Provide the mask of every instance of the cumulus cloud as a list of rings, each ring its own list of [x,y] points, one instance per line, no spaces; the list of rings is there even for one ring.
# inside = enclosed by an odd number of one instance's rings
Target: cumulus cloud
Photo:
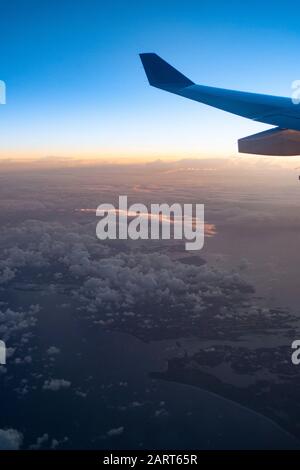
[[[7,282],[12,280],[15,276],[15,271],[10,268],[7,266],[3,266],[3,262],[2,261],[2,265],[0,268],[0,284],[4,284]]]
[[[28,310],[24,310],[16,311],[9,308],[0,310],[0,335],[2,339],[6,341],[10,341],[10,346],[14,342],[25,342],[31,334],[31,329],[36,326],[37,319],[37,315],[40,309],[38,305],[32,305]]]
[[[54,356],[60,354],[60,349],[55,346],[52,346],[48,348],[47,353],[50,356]]]
[[[23,442],[23,434],[20,432],[14,429],[9,428],[11,429],[0,429],[0,450],[19,450]]]
[[[185,334],[189,334],[196,329],[213,332],[220,322],[245,322],[245,318],[250,315],[261,322],[262,312],[259,306],[253,306],[249,309],[246,302],[253,289],[251,285],[243,279],[242,269],[233,272],[206,264],[201,266],[186,264],[158,252],[146,253],[141,249],[129,249],[121,251],[115,244],[101,242],[95,238],[95,224],[79,224],[73,223],[66,225],[55,222],[35,221],[31,220],[5,230],[0,235],[0,242],[6,246],[2,261],[14,274],[14,278],[7,283],[26,279],[26,273],[30,271],[30,281],[38,285],[43,282],[53,286],[52,292],[57,292],[60,288],[68,292],[76,300],[82,315],[94,324],[110,328],[117,327],[143,337],[151,332],[157,335],[178,335],[178,329]],[[14,327],[20,326],[19,315],[8,311],[4,316],[12,319],[16,316]],[[2,322],[0,313],[0,333],[9,326],[7,319]],[[53,355],[55,350],[51,349],[48,355]]]
[[[45,433],[40,437],[38,437],[36,443],[30,446],[29,448],[33,450],[37,450],[42,448],[48,441],[49,439],[49,435],[46,433]]]
[[[109,437],[112,437],[121,435],[124,431],[124,427],[122,425],[121,427],[115,428],[110,429],[107,433],[108,438]]]
[[[56,449],[63,444],[65,444],[69,439],[65,436],[64,438],[60,439],[55,439],[57,438],[50,439],[50,437],[48,433],[44,433],[42,436],[38,437],[35,443],[29,446],[29,449],[34,450],[46,449],[47,448],[52,449]]]
[[[55,392],[63,389],[67,389],[71,386],[71,382],[67,380],[63,379],[49,379],[51,380],[46,380],[43,385],[43,389],[46,390],[54,391]]]

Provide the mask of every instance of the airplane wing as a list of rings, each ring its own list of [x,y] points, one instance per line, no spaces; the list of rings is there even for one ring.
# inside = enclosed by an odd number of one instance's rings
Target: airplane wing
[[[276,126],[278,127],[267,134],[262,133],[239,140],[239,152],[272,155],[300,155],[300,106],[295,105],[290,98],[244,92],[206,86],[196,84],[182,74],[154,53],[142,53],[140,57],[150,85],[164,90],[205,104],[252,120]],[[290,130],[295,132],[284,132]]]

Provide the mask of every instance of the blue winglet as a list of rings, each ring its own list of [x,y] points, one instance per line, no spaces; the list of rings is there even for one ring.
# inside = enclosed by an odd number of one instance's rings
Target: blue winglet
[[[140,56],[146,74],[149,82],[152,86],[168,90],[169,89],[181,89],[194,84],[194,83],[173,67],[166,62],[155,53],[141,53]]]

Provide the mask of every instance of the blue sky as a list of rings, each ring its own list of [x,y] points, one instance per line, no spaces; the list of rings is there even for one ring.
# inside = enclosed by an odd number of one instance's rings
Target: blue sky
[[[196,82],[214,86],[289,96],[291,92],[291,82],[300,78],[300,39],[299,32],[300,8],[295,2],[255,1],[248,2],[153,0],[103,2],[99,0],[0,0],[0,78],[7,84],[7,105],[0,107],[0,154],[2,158],[14,156],[41,157],[52,155],[59,156],[102,157],[181,157],[216,155],[225,156],[236,154],[236,139],[263,130],[267,127],[149,87],[138,58],[138,52],[156,52]]]

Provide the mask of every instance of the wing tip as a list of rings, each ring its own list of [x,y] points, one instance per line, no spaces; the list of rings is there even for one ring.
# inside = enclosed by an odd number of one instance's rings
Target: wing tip
[[[160,88],[166,89],[170,88],[171,89],[176,88],[180,89],[195,84],[193,82],[160,57],[160,56],[153,52],[147,52],[139,54],[143,66],[150,85]]]

